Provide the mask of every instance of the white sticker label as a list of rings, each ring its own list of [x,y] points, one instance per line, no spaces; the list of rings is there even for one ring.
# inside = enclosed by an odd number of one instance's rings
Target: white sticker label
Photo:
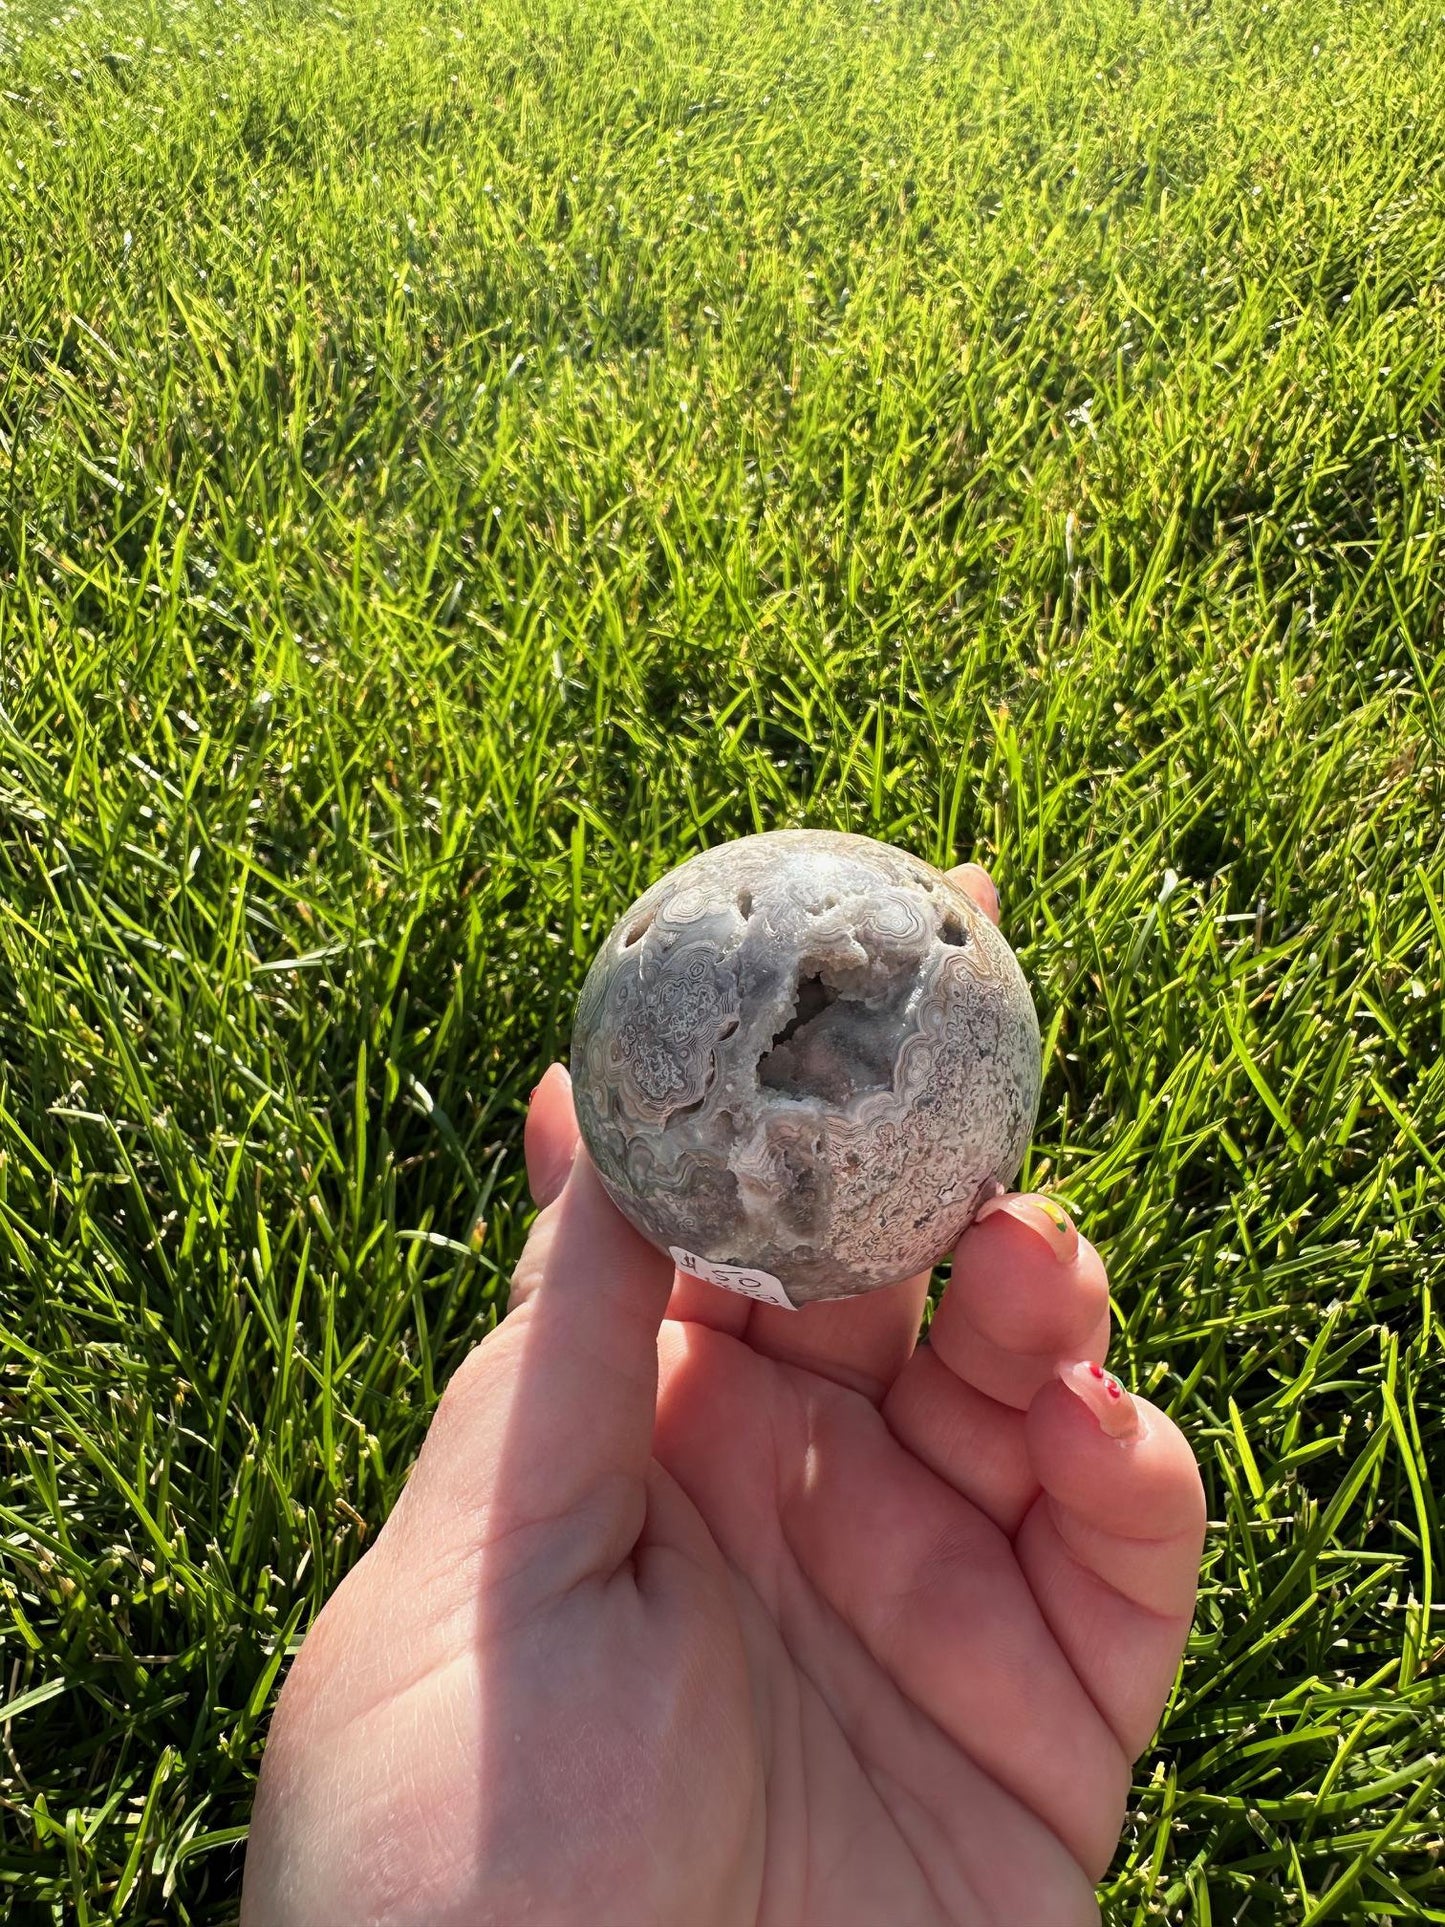
[[[777,1278],[761,1269],[711,1261],[681,1247],[670,1247],[670,1254],[679,1270],[757,1301],[771,1304],[788,1309],[795,1309]]]

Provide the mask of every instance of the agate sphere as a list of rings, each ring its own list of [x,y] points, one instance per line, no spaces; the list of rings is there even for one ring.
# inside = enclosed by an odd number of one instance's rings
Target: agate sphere
[[[1012,950],[992,922],[938,870],[906,852],[857,835],[785,830],[728,841],[686,861],[647,890],[615,926],[591,966],[577,1008],[570,1059],[579,1129],[607,1191],[630,1222],[685,1270],[780,1305],[857,1295],[928,1269],[950,1249],[982,1203],[1016,1176],[1037,1116],[1041,1071],[1039,1026],[1026,982]]]

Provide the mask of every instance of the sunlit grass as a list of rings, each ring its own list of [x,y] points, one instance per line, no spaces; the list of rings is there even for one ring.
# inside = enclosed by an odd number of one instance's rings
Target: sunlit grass
[[[518,1122],[603,930],[642,885],[698,846],[760,826],[840,825],[994,868],[1048,1038],[1048,1084],[1031,1170],[1067,1195],[1112,1263],[1123,1369],[1186,1427],[1204,1462],[1214,1524],[1196,1637],[1113,1872],[1111,1922],[1444,1921],[1445,1621],[1441,1571],[1445,860],[1442,856],[1445,124],[1439,0],[915,5],[782,0],[682,9],[627,0],[46,6],[0,0],[0,1870],[16,1921],[228,1922],[253,1776],[284,1653],[387,1513],[450,1369],[488,1326],[525,1223]]]

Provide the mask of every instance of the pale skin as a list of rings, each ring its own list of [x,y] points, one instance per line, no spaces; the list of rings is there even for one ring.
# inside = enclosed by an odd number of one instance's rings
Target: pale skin
[[[928,1279],[796,1312],[752,1303],[675,1272],[614,1210],[578,1140],[566,1071],[553,1065],[533,1095],[524,1141],[538,1215],[515,1276],[508,1316],[455,1373],[403,1496],[370,1550],[330,1599],[286,1679],[263,1764],[246,1865],[242,1927],[1045,1927],[1087,1927],[1123,1821],[1132,1762],[1148,1744],[1174,1680],[1193,1608],[1205,1518],[1195,1459],[1173,1422],[1102,1368],[1109,1339],[1108,1285],[1101,1257],[1054,1204],[1013,1195],[964,1233],[927,1344],[917,1342]],[[953,875],[996,921],[998,899],[985,872],[969,864]]]

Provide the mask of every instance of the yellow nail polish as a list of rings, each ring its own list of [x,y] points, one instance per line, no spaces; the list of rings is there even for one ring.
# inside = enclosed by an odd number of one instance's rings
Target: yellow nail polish
[[[1072,1264],[1078,1252],[1078,1232],[1067,1212],[1052,1198],[1032,1193],[1001,1195],[988,1200],[977,1212],[973,1221],[976,1225],[997,1214],[1004,1214],[1033,1232],[1048,1246],[1053,1256],[1064,1264]]]

